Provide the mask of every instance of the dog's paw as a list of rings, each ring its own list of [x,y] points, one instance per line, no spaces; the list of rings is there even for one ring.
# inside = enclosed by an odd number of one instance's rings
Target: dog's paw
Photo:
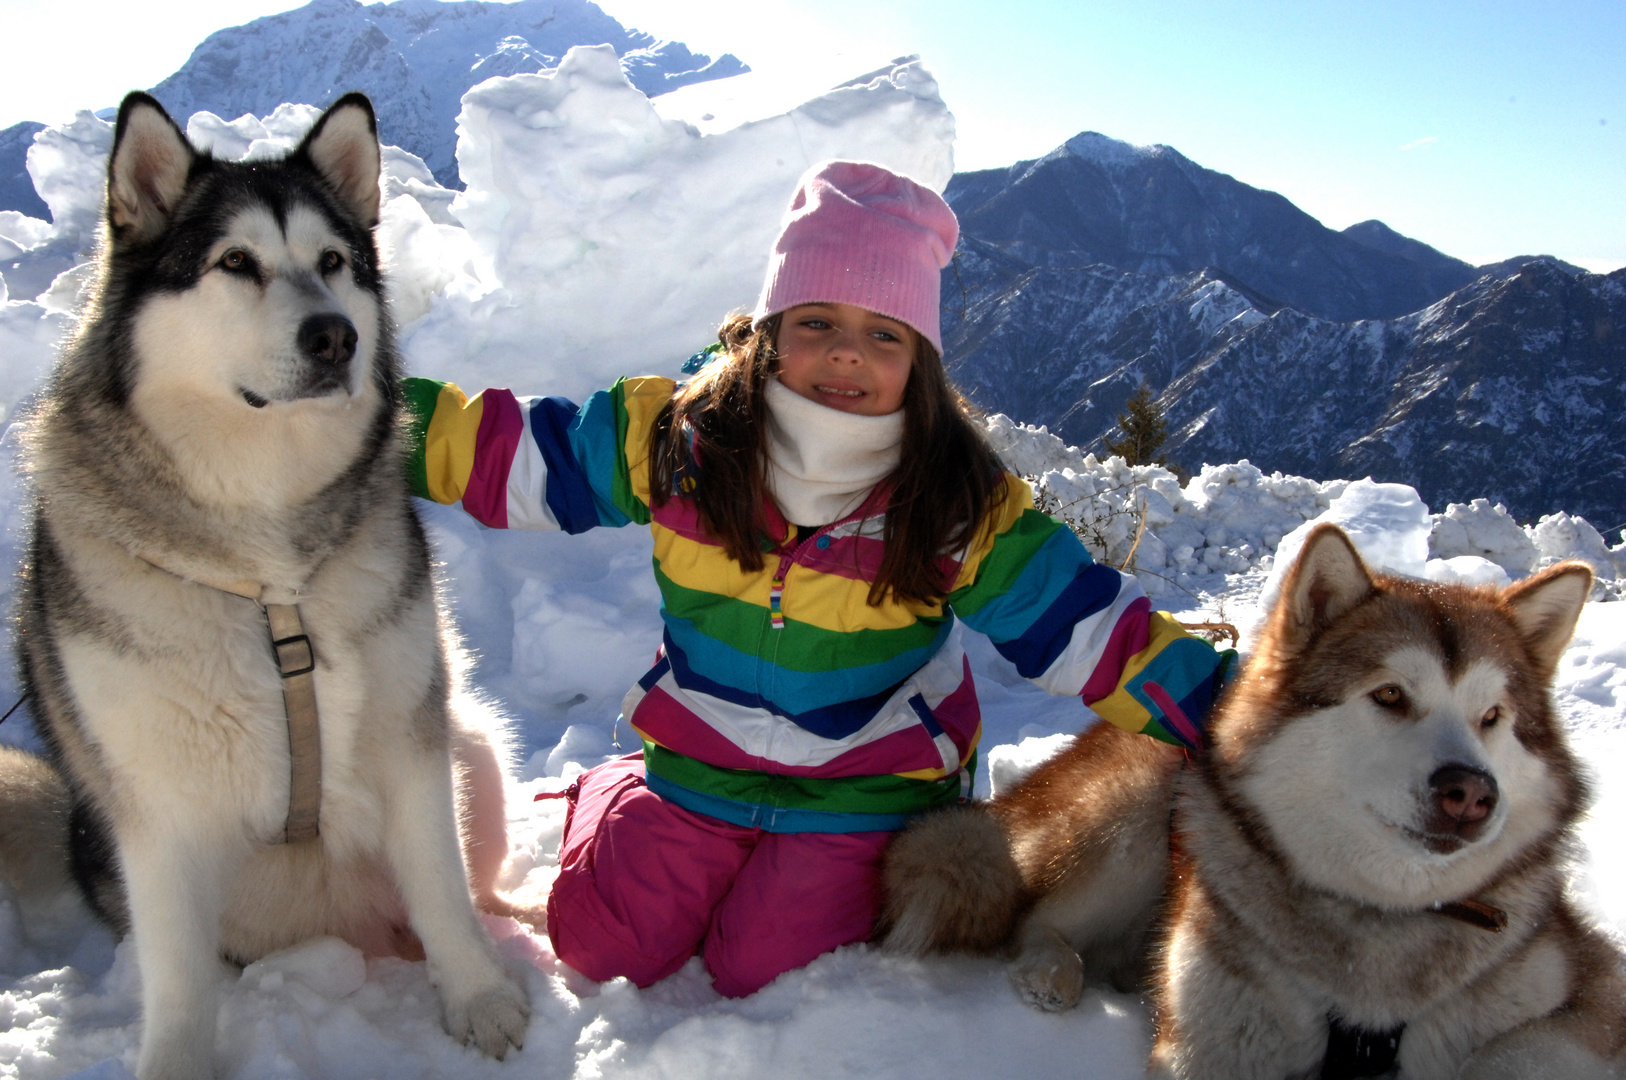
[[[1023,999],[1029,1004],[1044,1011],[1055,1012],[1070,1009],[1077,1005],[1084,989],[1084,973],[1082,959],[1071,948],[1059,947],[1024,951],[1012,965],[1010,972],[1013,984]]]
[[[502,1060],[510,1047],[522,1049],[530,1017],[530,1009],[525,991],[511,980],[506,979],[458,999],[447,998],[445,1005],[445,1026],[449,1036],[465,1045],[471,1045],[488,1057]]]

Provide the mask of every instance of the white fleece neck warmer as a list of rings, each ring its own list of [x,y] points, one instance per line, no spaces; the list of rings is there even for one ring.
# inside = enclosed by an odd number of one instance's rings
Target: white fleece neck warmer
[[[832,522],[857,509],[874,485],[893,471],[899,460],[904,421],[904,410],[881,416],[866,416],[833,409],[808,399],[783,386],[776,378],[769,378],[764,389],[768,416],[766,481],[770,495],[788,522],[815,527]]]

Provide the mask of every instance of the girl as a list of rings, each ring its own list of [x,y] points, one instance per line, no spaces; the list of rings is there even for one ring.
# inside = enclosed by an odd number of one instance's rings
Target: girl
[[[801,178],[755,311],[725,323],[707,364],[686,385],[655,377],[628,379],[576,406],[492,389],[470,402],[453,385],[406,380],[418,440],[413,472],[420,495],[462,506],[491,526],[583,530],[598,525],[650,524],[666,634],[656,665],[626,695],[622,708],[645,750],[586,772],[574,786],[546,921],[558,957],[594,980],[623,976],[644,987],[676,971],[698,949],[721,994],[742,997],[826,951],[868,938],[878,907],[879,861],[889,836],[915,814],[968,797],[981,721],[956,620],[986,634],[1021,673],[1052,692],[1078,695],[1113,724],[1192,746],[1229,658],[1152,610],[1133,578],[1094,563],[1070,529],[1034,510],[1026,483],[1002,469],[940,365],[939,276],[958,240],[957,220],[939,195],[873,164],[831,161]]]

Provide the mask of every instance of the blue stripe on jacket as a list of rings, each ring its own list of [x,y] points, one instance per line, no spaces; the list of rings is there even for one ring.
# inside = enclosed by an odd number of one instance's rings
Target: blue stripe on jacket
[[[569,440],[572,453],[592,490],[594,504],[599,523],[612,528],[628,524],[631,519],[618,508],[614,496],[613,483],[623,450],[615,400],[610,391],[598,391],[589,396],[569,430]]]
[[[969,616],[957,612],[972,628],[987,635],[994,643],[1011,642],[1026,635],[1040,613],[1047,611],[1086,568],[1095,565],[1087,550],[1069,530],[1058,527],[1034,553],[1005,591]]]
[[[1093,563],[1080,569],[1077,575],[1019,638],[996,644],[996,649],[1012,663],[1024,678],[1036,678],[1048,671],[1070,644],[1077,624],[1109,608],[1121,593],[1123,579],[1119,572],[1111,567]]]
[[[787,716],[804,714],[875,695],[906,680],[934,657],[952,630],[953,619],[945,619],[928,644],[899,653],[882,662],[823,671],[803,672],[781,666],[740,651],[699,631],[690,620],[678,618],[663,610],[662,615],[671,642],[684,652],[693,669],[706,672],[711,679],[721,682],[730,672],[767,692],[761,700]],[[760,691],[735,685],[736,692],[754,694]]]
[[[849,737],[873,720],[903,680],[877,693],[857,700],[840,702],[821,708],[799,713],[788,712],[757,694],[727,686],[695,671],[683,650],[668,633],[664,643],[664,664],[669,665],[678,686],[744,707],[764,709],[774,715],[789,720],[800,728],[823,738],[838,740]],[[644,687],[646,691],[655,685],[652,681]]]
[[[545,502],[563,531],[573,535],[601,524],[593,493],[585,473],[570,444],[570,429],[578,420],[578,411],[574,403],[559,397],[533,398],[530,409],[530,433],[540,451],[546,466]]]

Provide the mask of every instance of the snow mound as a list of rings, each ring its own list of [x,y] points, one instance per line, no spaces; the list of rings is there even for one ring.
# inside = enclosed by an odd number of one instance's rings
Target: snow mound
[[[1312,529],[1323,522],[1337,525],[1347,535],[1369,568],[1377,571],[1420,578],[1424,576],[1431,525],[1428,509],[1413,488],[1397,484],[1380,484],[1366,478],[1350,484],[1320,515],[1305,522],[1282,540],[1260,596],[1262,607],[1273,603],[1287,569],[1292,565]]]
[[[1586,520],[1566,514],[1548,515],[1532,526],[1519,526],[1503,507],[1480,498],[1431,515],[1413,488],[1366,479],[1321,481],[1262,471],[1248,462],[1206,466],[1186,483],[1161,466],[1130,466],[1117,456],[1103,460],[1069,445],[1047,431],[995,414],[985,420],[989,439],[1010,470],[1031,479],[1038,507],[1071,523],[1096,558],[1136,573],[1148,595],[1183,606],[1239,589],[1267,604],[1276,587],[1276,567],[1290,562],[1311,525],[1324,520],[1341,525],[1373,568],[1419,578],[1474,584],[1504,584],[1563,559],[1587,560],[1599,577],[1592,598],[1610,601],[1626,594],[1626,541],[1612,548]]]
[[[467,93],[459,120],[458,162],[468,189],[450,205],[479,256],[474,280],[461,282],[404,341],[412,365],[453,380],[531,388],[546,376],[550,392],[579,397],[627,373],[670,373],[714,336],[722,317],[754,303],[774,236],[799,176],[813,163],[836,156],[874,160],[940,191],[952,174],[952,121],[933,78],[917,60],[902,63],[860,85],[839,88],[789,111],[708,136],[681,120],[667,118],[627,81],[609,48],[575,48],[549,73],[489,80]]]

